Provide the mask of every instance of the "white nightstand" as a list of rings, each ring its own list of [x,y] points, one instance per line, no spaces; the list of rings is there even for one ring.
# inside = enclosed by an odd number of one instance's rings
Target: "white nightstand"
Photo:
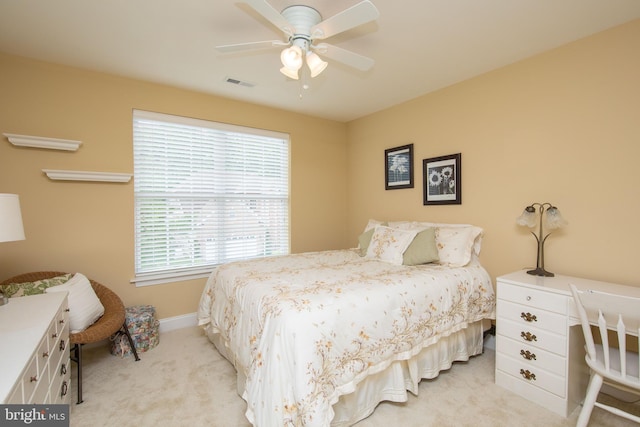
[[[640,288],[559,275],[552,277],[529,276],[524,270],[497,277],[496,342],[496,383],[554,412],[566,417],[580,404],[585,395],[589,372],[584,360],[584,340],[568,285],[572,283],[580,289],[593,289],[607,292],[640,297]]]

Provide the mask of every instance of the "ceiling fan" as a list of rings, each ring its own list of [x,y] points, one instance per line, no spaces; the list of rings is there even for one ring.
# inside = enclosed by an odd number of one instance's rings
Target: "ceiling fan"
[[[217,46],[217,50],[222,53],[288,46],[281,51],[281,59],[283,66],[280,71],[288,77],[296,80],[305,59],[309,68],[311,77],[316,77],[327,67],[327,63],[320,56],[333,60],[362,71],[368,71],[375,63],[372,59],[327,43],[315,43],[322,40],[372,21],[378,18],[379,13],[376,7],[368,0],[364,0],[323,21],[321,14],[314,8],[303,5],[292,5],[279,12],[265,0],[244,0],[239,3],[245,3],[286,34],[286,41],[278,40],[263,41]]]

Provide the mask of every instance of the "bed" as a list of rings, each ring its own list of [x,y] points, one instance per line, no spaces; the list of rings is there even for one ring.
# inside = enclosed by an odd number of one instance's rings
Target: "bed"
[[[236,368],[238,392],[247,403],[246,417],[254,426],[349,426],[370,415],[380,401],[407,401],[407,391],[417,394],[420,379],[436,377],[441,370],[450,368],[453,362],[465,360],[483,351],[483,321],[495,318],[495,297],[490,277],[478,260],[482,235],[480,228],[469,225],[406,222],[386,223],[370,220],[360,238],[358,248],[297,254],[230,263],[218,267],[207,280],[198,308],[198,322],[218,350]]]

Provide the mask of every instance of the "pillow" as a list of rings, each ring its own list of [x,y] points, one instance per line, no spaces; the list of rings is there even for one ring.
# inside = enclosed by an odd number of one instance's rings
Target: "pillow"
[[[376,228],[372,228],[360,235],[358,238],[359,245],[358,246],[360,250],[359,252],[360,256],[365,256],[375,229]]]
[[[6,297],[19,297],[39,294],[43,294],[47,288],[65,283],[71,278],[72,274],[67,274],[58,276],[51,278],[39,280],[31,282],[13,283],[0,287],[0,289]]]
[[[370,258],[378,259],[382,261],[389,262],[393,264],[401,265],[403,261],[403,254],[413,240],[417,233],[417,230],[405,230],[395,229],[383,226],[376,227],[367,250],[366,256]]]
[[[77,273],[64,284],[45,289],[47,293],[68,291],[69,316],[70,322],[70,331],[73,333],[81,332],[94,323],[104,314],[104,308],[94,291],[89,281],[84,275]]]
[[[441,226],[436,229],[436,241],[438,249],[440,264],[455,267],[461,267],[469,264],[475,251],[476,240],[481,238],[482,232],[482,228],[471,226],[462,227],[456,226]]]
[[[475,229],[471,233],[476,235],[475,239],[473,242],[473,252],[476,256],[480,255],[482,238],[482,229],[469,224],[447,223],[415,222],[417,221],[410,222],[408,221],[403,221],[399,222],[389,222],[390,227],[408,230],[409,229],[422,230],[429,227],[438,229],[441,228],[456,228]]]
[[[407,265],[411,266],[430,263],[439,261],[439,254],[436,242],[435,229],[430,227],[417,233],[403,255],[403,265]]]
[[[415,225],[419,223],[415,222],[409,221],[389,221],[387,225],[392,228],[405,229],[411,229],[415,228]]]

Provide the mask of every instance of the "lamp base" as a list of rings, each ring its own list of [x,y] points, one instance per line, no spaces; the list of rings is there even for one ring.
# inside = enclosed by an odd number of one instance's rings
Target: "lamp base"
[[[527,271],[528,274],[540,276],[549,277],[554,277],[554,273],[549,272],[542,268],[539,267],[534,270],[531,270]]]

